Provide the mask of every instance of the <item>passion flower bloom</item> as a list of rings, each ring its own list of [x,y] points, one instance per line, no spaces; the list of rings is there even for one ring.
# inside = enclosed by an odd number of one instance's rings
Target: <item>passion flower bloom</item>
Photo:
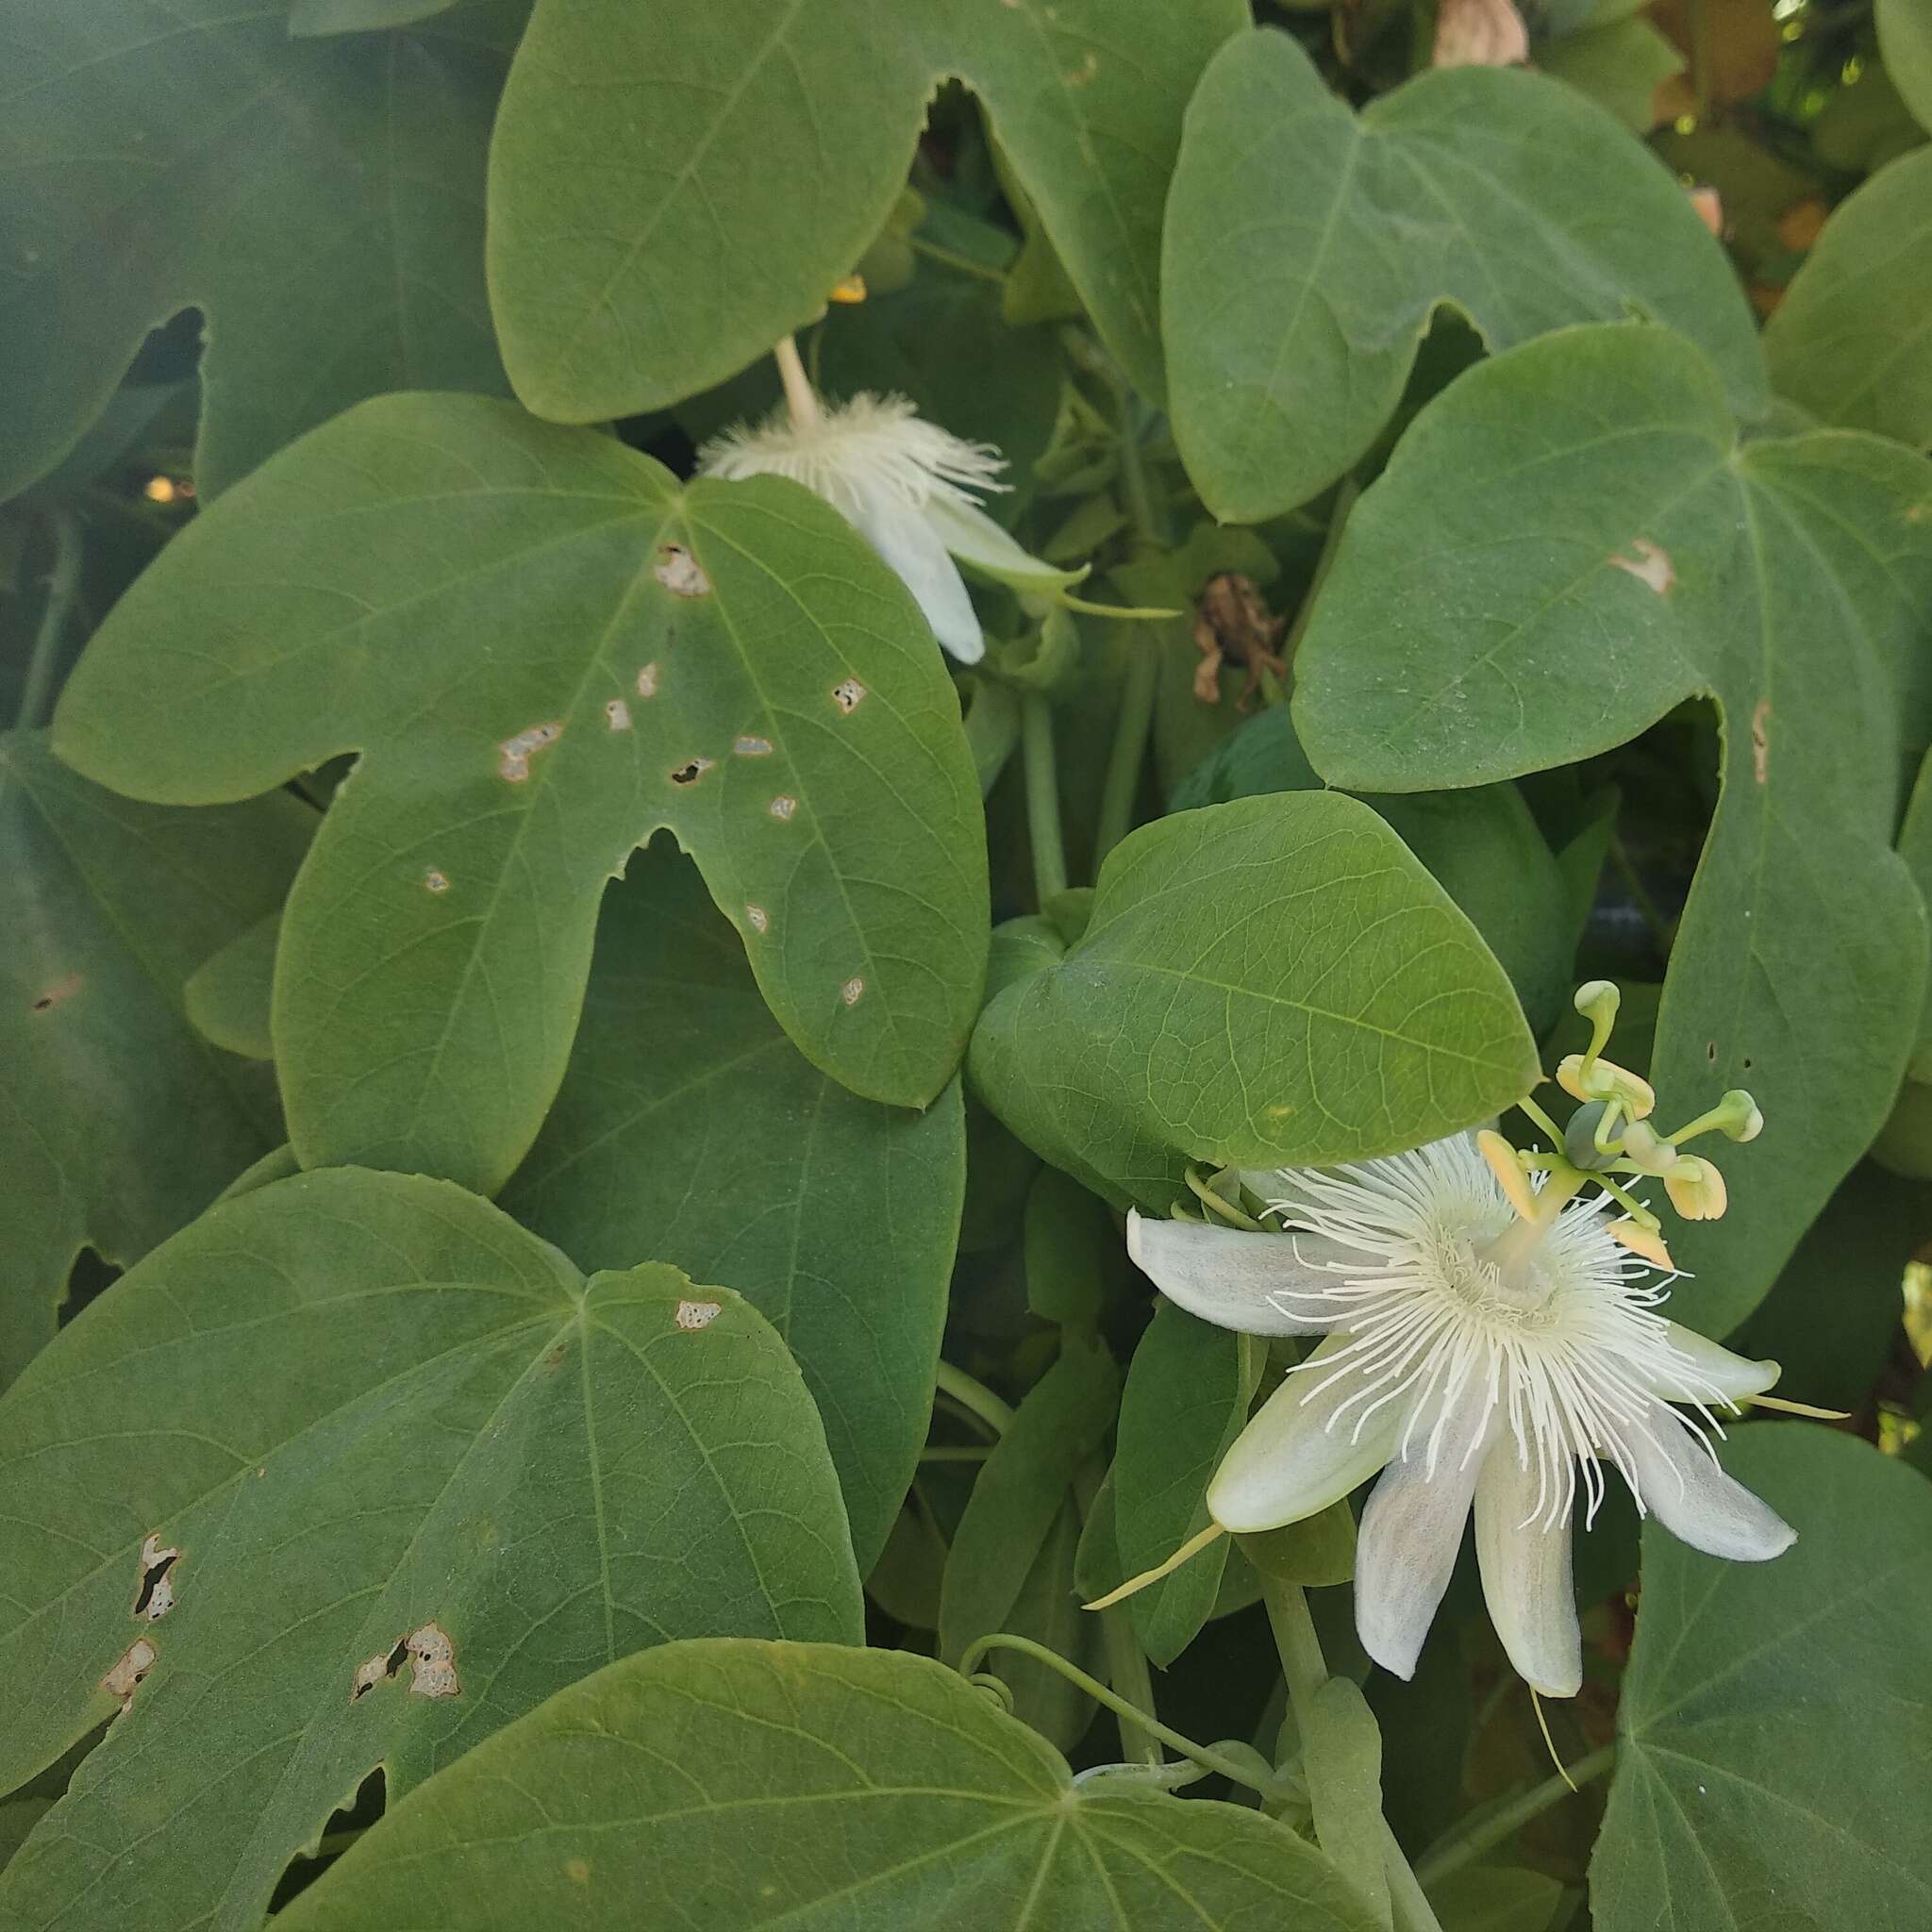
[[[861,392],[835,405],[817,396],[789,339],[775,351],[787,399],[757,427],[741,424],[708,441],[698,451],[698,474],[736,481],[765,474],[790,477],[831,504],[859,531],[912,591],[941,646],[961,662],[977,662],[985,653],[982,630],[955,558],[1019,590],[1054,591],[1080,577],[1034,558],[976,505],[979,496],[1009,487],[997,480],[1006,459],[991,445],[965,441],[921,418],[906,397]]]
[[[1721,1557],[1763,1561],[1785,1551],[1795,1532],[1718,1465],[1706,1430],[1671,1405],[1687,1404],[1704,1418],[1771,1388],[1778,1364],[1744,1359],[1656,1312],[1668,1289],[1606,1219],[1607,1196],[1578,1201],[1569,1186],[1537,1189],[1507,1163],[1520,1158],[1496,1136],[1455,1137],[1407,1154],[1346,1167],[1243,1175],[1285,1224],[1280,1234],[1128,1215],[1130,1255],[1169,1298],[1208,1322],[1258,1335],[1327,1337],[1256,1413],[1213,1476],[1207,1497],[1215,1523],[1233,1532],[1261,1532],[1314,1515],[1382,1471],[1361,1517],[1356,1575],[1357,1629],[1371,1657],[1401,1677],[1409,1676],[1448,1581],[1472,1506],[1483,1587],[1492,1620],[1518,1674],[1546,1696],[1573,1696],[1581,1685],[1581,1640],[1572,1586],[1570,1521],[1580,1492],[1592,1518],[1612,1465],[1638,1503],[1689,1545]]]

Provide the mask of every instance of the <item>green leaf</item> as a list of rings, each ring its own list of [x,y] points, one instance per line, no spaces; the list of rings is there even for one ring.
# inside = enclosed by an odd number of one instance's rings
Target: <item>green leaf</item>
[[[1897,849],[1920,894],[1928,907],[1932,907],[1932,750],[1922,760],[1898,834]],[[1928,982],[1919,1019],[1911,1064],[1913,1077],[1923,1079],[1932,1074],[1932,979]]]
[[[0,1923],[46,1924],[82,1900],[95,1924],[256,1928],[285,1865],[378,1763],[391,1801],[479,1739],[599,1665],[654,1641],[722,1631],[858,1642],[863,1610],[837,1487],[811,1402],[776,1335],[741,1298],[657,1264],[585,1281],[557,1251],[448,1183],[341,1169],[285,1180],[218,1208],[141,1264],[41,1356],[0,1404],[0,1455],[13,1524],[0,1558],[0,1668],[16,1692],[0,1723],[0,1786],[13,1783],[115,1709],[107,1678],[146,1666],[128,1706],[0,1881]]]
[[[1103,1244],[1117,1242],[1117,1235],[1095,1198],[1068,1176],[1053,1168],[1040,1168],[1027,1192],[1024,1215],[1024,1260],[1029,1310],[1045,1322],[1091,1330],[1098,1323],[1106,1296],[1101,1251]]]
[[[457,0],[291,0],[289,12],[289,30],[291,35],[308,36],[375,30],[407,25],[448,9]]]
[[[1922,0],[1876,0],[1875,22],[1879,47],[1885,72],[1923,129],[1932,132],[1932,12]]]
[[[822,1412],[861,1570],[869,1569],[888,1536],[925,1439],[964,1179],[965,1124],[957,1081],[924,1115],[856,1098],[803,1059],[761,1003],[739,938],[712,908],[691,865],[654,847],[605,898],[583,1016],[563,1083],[536,1144],[501,1196],[507,1211],[591,1267],[624,1267],[645,1256],[673,1262],[695,1278],[731,1281],[786,1340]]]
[[[1507,973],[1534,1032],[1545,1031],[1565,1006],[1574,958],[1574,921],[1566,915],[1569,895],[1562,870],[1515,786],[1501,784],[1456,791],[1371,794],[1363,799],[1387,822],[1471,920]],[[1248,721],[1177,788],[1172,803],[1175,810],[1269,792],[1319,790],[1323,783],[1300,747],[1290,710],[1277,707]]]
[[[1474,1124],[1512,1103],[1536,1080],[1535,1047],[1505,976],[1473,927],[1375,813],[1344,795],[1273,794],[1180,814],[1137,830],[1107,858],[1086,935],[1060,958],[1007,986],[989,1006],[974,1036],[968,1074],[979,1097],[1026,1144],[1113,1202],[1162,1213],[1173,1204],[1188,1159],[1247,1167],[1322,1164],[1401,1150]]]
[[[1345,1677],[1331,1675],[1297,1711],[1315,1832],[1323,1849],[1371,1903],[1379,1923],[1388,1924],[1389,1895],[1381,1809],[1381,1739],[1376,1724],[1358,1686]]]
[[[188,1023],[182,989],[194,966],[280,901],[307,845],[315,817],[291,798],[280,795],[200,813],[133,805],[77,777],[49,756],[43,733],[0,735],[0,931],[7,937],[0,1003],[0,1388],[54,1335],[57,1310],[82,1246],[125,1267],[187,1222],[279,1136],[273,1084],[256,1068],[210,1047]]]
[[[1932,468],[1880,440],[1829,431],[1740,445],[1714,374],[1690,343],[1659,330],[1627,325],[1562,332],[1477,366],[1424,410],[1352,517],[1297,659],[1296,723],[1310,759],[1329,781],[1372,791],[1477,785],[1587,758],[1627,741],[1685,699],[1714,692],[1724,727],[1723,793],[1670,962],[1651,1076],[1673,1117],[1689,1118],[1736,1085],[1757,1095],[1770,1130],[1726,1161],[1729,1216],[1673,1232],[1673,1253],[1698,1280],[1676,1300],[1677,1318],[1722,1336],[1761,1298],[1801,1234],[1883,1122],[1915,1034],[1924,971],[1924,914],[1890,842],[1899,758],[1900,691],[1888,672],[1916,656],[1932,591]]]
[[[761,994],[808,1059],[869,1098],[928,1104],[952,1076],[981,991],[986,887],[978,792],[942,661],[905,587],[835,509],[780,479],[677,487],[664,469],[608,438],[539,425],[512,407],[477,398],[410,395],[375,400],[308,436],[194,521],[109,615],[64,692],[55,727],[62,757],[117,789],[160,801],[202,803],[249,794],[343,750],[360,750],[290,900],[276,962],[274,1035],[293,1146],[306,1166],[352,1162],[433,1172],[494,1191],[530,1146],[563,1074],[590,963],[598,895],[632,849],[666,825],[694,856],[715,899],[745,939]]]
[[[762,0],[713,0],[699,33],[676,0],[540,0],[508,84],[491,159],[489,260],[493,309],[516,391],[538,414],[586,423],[672,403],[727,377],[824,310],[828,293],[881,228],[904,185],[934,83],[957,75],[982,96],[1006,156],[1105,340],[1150,397],[1162,389],[1156,284],[1162,209],[1187,96],[1213,48],[1245,20],[1241,0],[1061,0],[1050,15],[1040,5],[932,8],[843,0],[774,10]]]
[[[1496,351],[1562,325],[1643,313],[1687,332],[1715,358],[1735,404],[1748,415],[1764,407],[1764,377],[1748,309],[1724,256],[1670,175],[1608,115],[1559,82],[1521,72],[1474,66],[1428,72],[1354,114],[1286,34],[1256,29],[1221,48],[1191,102],[1169,204],[1161,275],[1175,441],[1203,501],[1224,521],[1256,522],[1311,498],[1357,463],[1392,413],[1437,306],[1458,308]]]
[[[1828,424],[1881,433],[1921,448],[1932,443],[1932,147],[1896,158],[1871,177],[1834,212],[1765,327],[1764,349],[1776,391]]]
[[[406,1800],[282,1917],[289,1932],[365,1932],[370,1926],[504,1932],[561,1924],[597,1932],[680,1923],[722,1932],[790,1921],[835,1931],[950,1924],[980,1932],[1018,1926],[1203,1932],[1368,1932],[1372,1922],[1343,1879],[1314,1847],[1248,1809],[1104,1782],[1077,1788],[1060,1756],[945,1668],[916,1656],[792,1644],[710,1641],[668,1646],[601,1673],[471,1754],[433,1787]]]
[[[106,406],[150,326],[192,305],[209,321],[196,477],[203,497],[224,489],[296,434],[370,394],[411,386],[499,392],[506,386],[487,310],[482,260],[484,148],[525,0],[483,0],[394,36],[291,40],[287,0],[190,0],[166,9],[143,0],[0,0],[0,42],[8,47],[10,97],[0,138],[0,257],[9,263],[9,289],[0,303],[0,358],[10,374],[0,398],[0,498],[56,465]]]
[[[1541,1873],[1522,1867],[1474,1866],[1450,1875],[1430,1888],[1429,1900],[1437,1913],[1442,1932],[1548,1932],[1558,1924],[1556,1914],[1564,1890],[1558,1881]]]
[[[262,1061],[273,1058],[272,1001],[274,961],[282,919],[279,907],[229,941],[192,974],[183,987],[184,1007],[190,1021],[205,1039],[231,1053]]]
[[[1536,67],[1589,96],[1634,133],[1645,135],[1656,123],[1656,91],[1668,79],[1686,69],[1685,58],[1647,19],[1626,16],[1541,43],[1535,52]]]
[[[1163,1299],[1136,1348],[1123,1394],[1113,1475],[1115,1532],[1121,1568],[1129,1577],[1158,1566],[1210,1523],[1204,1494],[1208,1481],[1245,1422],[1260,1366],[1258,1353],[1246,1339],[1195,1319]],[[1184,1651],[1214,1613],[1232,1544],[1225,1537],[1216,1540],[1170,1576],[1126,1600],[1136,1637],[1153,1663],[1164,1668]]]
[[[1619,1707],[1620,1747],[1608,1807],[1591,1865],[1591,1912],[1598,1932],[1649,1932],[1654,1926],[1909,1926],[1932,1921],[1932,1823],[1918,1770],[1932,1757],[1932,1627],[1923,1610],[1932,1585],[1932,1485],[1855,1439],[1801,1424],[1746,1426],[1724,1456],[1728,1472],[1770,1502],[1799,1532],[1794,1549],[1769,1565],[1728,1565],[1685,1548],[1650,1522],[1643,1531],[1643,1591],[1634,1647]]]

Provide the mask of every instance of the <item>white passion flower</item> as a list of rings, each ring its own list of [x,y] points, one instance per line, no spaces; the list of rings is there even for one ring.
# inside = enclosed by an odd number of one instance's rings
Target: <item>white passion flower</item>
[[[1239,1534],[1272,1529],[1315,1514],[1382,1471],[1362,1514],[1355,1576],[1358,1632],[1372,1658],[1407,1678],[1446,1587],[1472,1505],[1483,1588],[1493,1623],[1517,1672],[1543,1695],[1571,1697],[1581,1686],[1581,1641],[1571,1579],[1571,1516],[1580,1491],[1592,1517],[1612,1465],[1644,1510],[1691,1546],[1722,1557],[1764,1561],[1790,1547],[1795,1532],[1719,1467],[1704,1430],[1670,1405],[1710,1413],[1771,1388],[1779,1365],[1741,1358],[1656,1312],[1667,1291],[1601,1211],[1609,1198],[1558,1200],[1574,1188],[1536,1187],[1494,1162],[1501,1137],[1455,1137],[1403,1155],[1339,1168],[1243,1175],[1284,1223],[1280,1234],[1128,1216],[1128,1250],[1162,1291],[1201,1319],[1252,1334],[1326,1336],[1254,1416],[1215,1474],[1207,1495],[1215,1524]]]
[[[1009,487],[996,480],[1006,461],[991,445],[965,441],[920,418],[911,401],[862,392],[836,405],[817,397],[789,338],[775,350],[787,399],[758,426],[740,424],[705,442],[698,451],[698,474],[734,481],[767,475],[788,477],[830,503],[858,530],[908,587],[943,648],[961,662],[976,663],[985,653],[982,631],[955,558],[1021,591],[1050,591],[1078,580],[1083,572],[1066,573],[1033,558],[976,505],[979,496]]]

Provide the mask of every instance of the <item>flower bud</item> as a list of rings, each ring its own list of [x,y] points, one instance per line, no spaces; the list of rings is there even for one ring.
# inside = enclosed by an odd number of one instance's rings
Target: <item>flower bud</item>
[[[1711,1162],[1695,1156],[1681,1156],[1664,1176],[1665,1191],[1676,1211],[1688,1221],[1721,1219],[1727,1206],[1727,1191],[1721,1174]]]
[[[1764,1124],[1763,1115],[1749,1092],[1743,1090],[1731,1090],[1725,1093],[1714,1112],[1722,1117],[1712,1122],[1734,1141],[1744,1142],[1752,1141],[1761,1133]]]

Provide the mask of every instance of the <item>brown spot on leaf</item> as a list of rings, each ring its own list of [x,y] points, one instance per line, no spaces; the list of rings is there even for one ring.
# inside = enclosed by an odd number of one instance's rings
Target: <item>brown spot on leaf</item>
[[[670,782],[684,788],[693,784],[714,764],[712,759],[702,758],[695,758],[670,773]]]
[[[162,1546],[158,1533],[147,1535],[140,1551],[137,1591],[131,1614],[156,1623],[171,1610],[176,1600],[174,1581],[170,1574],[181,1555],[178,1548]]]
[[[38,1013],[49,1011],[69,999],[81,989],[84,983],[84,976],[78,973],[72,973],[51,985],[31,1002],[31,1011]]]
[[[632,728],[632,718],[628,704],[623,698],[614,698],[607,701],[604,708],[608,727],[612,732],[625,732]]]
[[[455,1664],[453,1641],[433,1621],[413,1631],[405,1642],[411,1668],[410,1693],[434,1698],[459,1695],[460,1687]]]
[[[1083,87],[1089,84],[1098,75],[1099,62],[1096,51],[1091,47],[1086,50],[1079,67],[1065,75],[1066,85],[1072,88]]]
[[[547,721],[517,733],[499,745],[499,775],[508,782],[517,783],[528,778],[530,758],[546,748],[560,737],[563,727],[560,721]]]
[[[770,924],[769,915],[763,908],[754,904],[746,904],[745,912],[747,921],[754,930],[761,934],[768,931]]]
[[[758,736],[745,735],[736,739],[733,745],[733,751],[736,756],[757,758],[770,755],[774,748],[771,741]]]
[[[1668,554],[1647,539],[1639,538],[1631,544],[1632,555],[1613,555],[1607,561],[1636,577],[1659,596],[1667,594],[1675,583],[1674,568]]]
[[[861,977],[856,975],[843,983],[841,989],[841,998],[848,1008],[855,1006],[865,991],[865,980]]]
[[[797,808],[797,800],[791,795],[780,794],[774,797],[770,803],[769,809],[771,815],[782,821],[791,819]]]
[[[587,1860],[580,1857],[572,1857],[564,1862],[562,1869],[565,1875],[574,1883],[579,1885],[587,1885],[591,1875],[591,1867]]]
[[[722,1311],[722,1305],[714,1301],[680,1300],[675,1314],[675,1325],[687,1332],[696,1332],[709,1325]]]
[[[450,882],[447,876],[441,871],[432,867],[425,872],[425,883],[426,890],[433,893],[441,893],[448,890]]]
[[[388,1651],[378,1651],[357,1667],[352,1676],[351,1702],[356,1702],[380,1684],[397,1674],[408,1654],[407,1638],[398,1637]]]
[[[834,687],[831,694],[835,702],[846,715],[850,715],[868,694],[867,688],[856,678],[847,677]]]
[[[131,1703],[135,1690],[152,1668],[158,1657],[156,1645],[143,1636],[135,1640],[100,1680],[99,1687],[120,1700],[124,1710]]]
[[[711,581],[687,547],[673,543],[660,546],[660,559],[653,568],[653,575],[672,593],[680,597],[694,598],[708,594],[712,588]]]
[[[1750,725],[1754,773],[1757,783],[1761,786],[1767,782],[1769,749],[1769,722],[1771,714],[1771,701],[1768,695],[1759,699],[1753,712]]]
[[[647,699],[655,697],[658,690],[659,671],[656,661],[642,666],[637,674],[636,687],[639,697]]]

